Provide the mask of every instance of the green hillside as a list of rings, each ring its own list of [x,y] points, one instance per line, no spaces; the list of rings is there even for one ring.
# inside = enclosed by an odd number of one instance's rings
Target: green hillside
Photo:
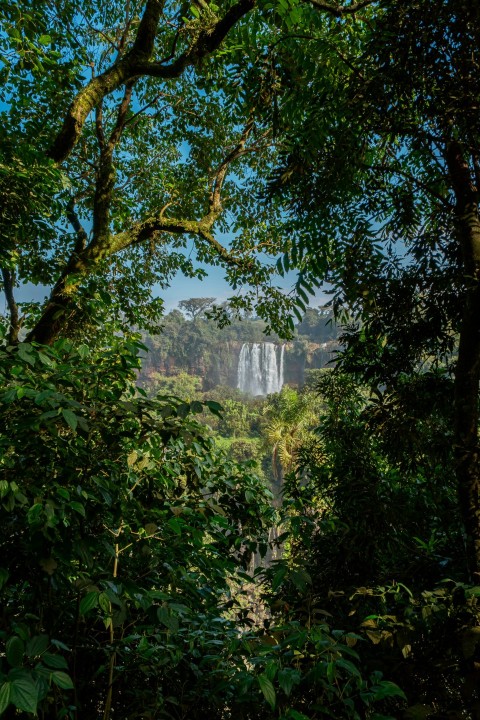
[[[142,362],[142,369],[139,380],[144,387],[158,387],[163,377],[173,377],[187,374],[200,379],[199,389],[205,391],[221,386],[236,387],[237,379],[238,357],[243,343],[261,343],[267,341],[283,344],[277,335],[265,336],[265,322],[256,318],[232,316],[228,325],[221,327],[208,315],[211,302],[194,315],[176,310],[171,311],[163,320],[161,333],[155,336],[145,335],[142,339],[148,350]],[[297,386],[303,385],[305,370],[323,367],[332,360],[332,354],[336,346],[337,328],[331,311],[325,308],[307,310],[301,323],[297,325],[294,339],[285,345],[285,382]],[[200,297],[184,303],[202,306]]]

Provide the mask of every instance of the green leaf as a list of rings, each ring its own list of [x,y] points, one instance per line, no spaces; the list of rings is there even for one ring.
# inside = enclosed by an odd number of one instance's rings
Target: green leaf
[[[29,525],[34,525],[38,520],[43,510],[43,503],[37,503],[30,507],[27,513],[27,520]]]
[[[174,616],[170,614],[166,606],[162,606],[158,608],[157,613],[158,620],[171,632],[173,633],[177,632],[179,628],[179,624],[178,619]]]
[[[70,498],[70,492],[66,489],[61,487],[57,487],[56,492],[57,494],[68,501]]]
[[[62,655],[50,653],[45,653],[42,657],[43,664],[50,668],[57,669],[68,669],[68,664],[66,660]]]
[[[299,683],[301,679],[301,675],[299,671],[291,668],[284,668],[278,671],[278,682],[281,688],[287,696],[289,696],[294,685]]]
[[[181,403],[177,408],[177,416],[183,419],[187,417],[190,412],[190,405],[187,403]]]
[[[265,698],[273,710],[275,708],[276,696],[274,688],[272,682],[270,681],[265,673],[263,673],[257,677],[258,683],[263,694]]]
[[[0,568],[0,589],[5,585],[9,577],[9,573],[7,569],[4,568]]]
[[[47,46],[51,43],[51,36],[49,35],[45,34],[43,35],[42,35],[38,38],[38,42],[42,45]]]
[[[30,658],[37,657],[44,654],[47,649],[49,645],[49,639],[48,635],[44,634],[32,637],[28,642],[26,648],[26,655]]]
[[[108,615],[110,615],[111,611],[111,603],[107,593],[103,592],[98,595],[98,601],[101,609]]]
[[[78,513],[83,517],[85,518],[86,516],[85,509],[82,503],[75,501],[73,501],[69,503],[69,507],[74,510]]]
[[[284,579],[288,569],[286,564],[282,564],[277,571],[273,579],[272,584],[272,591],[275,593],[282,583]]]
[[[51,642],[51,644],[58,648],[63,650],[67,652],[70,652],[70,648],[64,643],[58,640],[54,639],[52,639]]]
[[[371,688],[374,695],[375,700],[380,700],[384,699],[388,697],[399,697],[407,701],[407,698],[405,694],[398,685],[390,681],[382,680],[378,684]]]
[[[55,684],[60,688],[64,690],[69,690],[74,689],[73,682],[71,678],[67,673],[60,671],[54,671],[52,674],[52,679]]]
[[[84,615],[92,609],[98,605],[98,601],[99,593],[96,591],[90,591],[84,596],[80,602],[79,607],[79,611],[81,615]]]
[[[68,409],[62,409],[62,414],[65,420],[69,426],[73,431],[75,431],[78,425],[78,419],[75,413],[72,411]]]
[[[173,531],[176,535],[181,535],[182,533],[182,527],[178,520],[174,517],[170,518],[167,524]]]
[[[1,685],[0,690],[0,715],[3,714],[10,703],[11,691],[11,682],[6,682]]]
[[[47,367],[52,368],[56,368],[55,364],[49,356],[39,351],[38,356],[38,357],[41,363]]]
[[[346,670],[351,674],[361,679],[361,674],[357,667],[350,661],[343,658],[339,658],[336,663],[336,665]]]
[[[307,585],[311,585],[312,581],[311,577],[307,571],[303,568],[297,568],[293,570],[290,576],[291,580],[298,591],[302,592],[305,590]]]
[[[284,716],[290,720],[310,720],[309,716],[298,712],[298,710],[289,710],[288,715]]]
[[[32,366],[36,365],[35,364],[35,360],[32,354],[32,346],[28,343],[20,343],[18,346],[18,354],[21,359],[25,362]]]
[[[9,638],[6,644],[6,654],[7,660],[11,666],[15,668],[21,666],[23,659],[25,648],[23,641],[17,636],[13,636]]]
[[[22,710],[29,713],[36,714],[38,699],[38,691],[35,683],[31,677],[17,678],[11,682],[10,701],[15,705],[17,709]]]
[[[310,718],[302,713],[297,711],[293,709],[290,709],[285,717],[289,720],[311,720]]]
[[[293,307],[293,311],[299,322],[302,322],[303,318],[303,316],[298,307],[294,306]]]
[[[211,412],[216,415],[220,415],[223,410],[223,406],[219,403],[214,401],[206,401],[205,405],[206,405]]]

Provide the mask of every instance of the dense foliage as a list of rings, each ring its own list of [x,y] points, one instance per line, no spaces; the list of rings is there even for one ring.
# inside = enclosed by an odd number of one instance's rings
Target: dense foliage
[[[253,552],[266,553],[266,531],[274,519],[268,493],[251,471],[251,464],[239,465],[223,458],[192,416],[206,408],[218,414],[218,403],[182,402],[171,397],[150,400],[135,391],[132,381],[138,363],[135,344],[116,343],[101,355],[92,356],[87,347],[60,341],[51,349],[24,344],[2,351],[1,515],[2,519],[2,638],[6,645],[1,667],[0,714],[10,716],[13,708],[45,718],[108,718],[113,713],[126,717],[224,717],[228,707],[236,717],[265,717],[266,707],[258,706],[260,696],[273,709],[278,707],[284,718],[299,718],[311,702],[300,688],[316,685],[316,704],[342,707],[346,717],[361,717],[358,710],[399,691],[376,674],[364,680],[356,665],[357,656],[342,632],[331,632],[326,623],[309,631],[297,623],[261,632],[239,634],[250,613],[245,599],[251,579],[245,572]],[[302,668],[294,658],[303,652],[314,661]]]
[[[1,282],[6,301],[0,350],[0,715],[7,720],[17,717],[260,720],[479,718],[480,451],[478,438],[480,367],[480,159],[479,88],[480,7],[465,0],[351,0],[343,6],[334,0],[147,0],[131,3],[60,0],[0,1],[0,184]],[[224,361],[219,346],[261,341],[264,329],[290,340],[299,333],[290,348],[302,358],[325,336],[325,314],[306,308],[315,289],[325,283],[332,293],[332,311],[344,327],[335,371],[311,370],[304,388],[288,386],[264,401],[248,400],[206,369]],[[207,264],[222,266],[234,295],[219,307],[211,297],[191,298],[163,319],[163,336],[145,339],[161,360],[161,375],[143,372],[149,389],[135,387],[141,348],[131,328],[150,331],[162,324],[160,294],[177,273],[202,278]],[[47,301],[17,304],[18,285],[46,287]],[[284,291],[292,271],[297,274],[294,289]]]

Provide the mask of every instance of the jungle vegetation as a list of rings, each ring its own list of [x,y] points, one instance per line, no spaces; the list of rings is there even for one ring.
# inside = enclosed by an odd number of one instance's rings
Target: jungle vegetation
[[[0,717],[83,720],[194,718],[257,720],[480,718],[480,480],[478,430],[480,363],[480,58],[480,5],[466,0],[356,0],[340,4],[334,0],[105,0],[0,0],[0,265],[5,304],[0,347]],[[260,318],[266,332],[289,340],[298,322],[306,328],[316,287],[331,291],[331,309],[342,330],[335,368],[312,373],[303,388],[288,387],[261,402],[201,393],[194,387],[151,393],[136,384],[144,346],[140,332],[156,333],[163,325],[161,291],[178,276],[205,278],[207,265],[222,266],[233,292],[226,305],[183,305],[193,325],[206,310],[227,335],[236,316]],[[45,302],[17,302],[22,286],[48,288]],[[291,292],[284,292],[279,277],[296,276]]]

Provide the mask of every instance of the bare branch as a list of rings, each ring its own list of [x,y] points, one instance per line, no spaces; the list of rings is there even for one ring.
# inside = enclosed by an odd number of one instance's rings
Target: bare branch
[[[91,23],[87,15],[81,10],[81,15],[89,29],[93,32],[101,35],[110,47],[112,49],[118,51],[118,48],[116,44],[104,31],[99,28],[95,28]]]
[[[119,60],[125,48],[132,20],[131,16],[130,7],[131,3],[130,0],[127,0],[125,10],[125,24],[123,29],[118,40],[118,51],[117,60]]]
[[[210,206],[210,214],[215,214],[215,220],[222,211],[221,198],[221,194],[223,186],[230,164],[245,153],[245,146],[249,136],[253,128],[254,124],[253,116],[252,115],[245,127],[239,142],[236,146],[226,157],[218,167],[213,180],[211,193],[209,202]]]
[[[112,148],[118,144],[127,120],[127,114],[131,101],[133,88],[135,81],[135,79],[126,84],[125,89],[124,96],[118,110],[117,119],[115,126],[109,138],[109,144]]]

